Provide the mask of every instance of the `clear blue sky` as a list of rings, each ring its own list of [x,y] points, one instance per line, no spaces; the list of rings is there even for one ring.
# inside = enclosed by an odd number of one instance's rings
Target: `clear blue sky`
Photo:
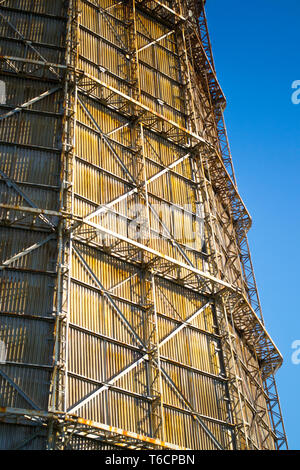
[[[300,365],[294,365],[291,361],[293,340],[300,340],[299,275],[299,224],[300,128],[300,105],[291,104],[292,83],[300,78],[299,46],[300,42],[300,0],[251,0],[207,0],[207,16],[218,77],[227,99],[227,108],[225,115],[239,190],[253,218],[253,226],[249,234],[252,255],[266,326],[284,357],[284,364],[276,376],[290,449],[300,449]]]

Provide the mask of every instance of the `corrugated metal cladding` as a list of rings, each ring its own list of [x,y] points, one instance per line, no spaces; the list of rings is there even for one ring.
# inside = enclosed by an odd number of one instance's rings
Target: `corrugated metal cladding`
[[[46,217],[1,207],[0,250],[1,264],[35,244],[42,244],[38,248],[8,264],[4,269],[0,268],[0,337],[7,349],[6,363],[0,365],[0,406],[29,409],[48,410],[53,358],[54,327],[53,314],[57,266],[57,234],[51,229],[57,222],[57,218],[52,216]],[[5,206],[23,206],[55,211],[59,211],[62,132],[63,94],[56,72],[37,64],[8,60],[1,68],[1,81],[5,83],[5,98],[1,97],[0,114],[5,116],[19,106],[49,92],[47,96],[0,120],[0,203]],[[47,61],[64,65],[66,28],[65,12],[62,1],[14,1],[2,2],[0,22],[0,55],[17,57],[39,62]],[[46,447],[46,431],[35,426],[10,424],[1,424],[0,439],[0,449],[41,449]]]
[[[234,448],[235,419],[253,424],[249,432],[254,447],[274,448],[264,394],[259,393],[261,383],[249,376],[248,367],[259,369],[257,361],[245,342],[232,329],[237,345],[238,364],[228,364],[236,368],[243,384],[243,417],[239,404],[240,396],[230,396],[215,308],[206,294],[191,284],[178,282],[178,268],[168,269],[162,265],[154,274],[142,268],[151,256],[139,252],[112,236],[104,238],[87,224],[74,231],[71,244],[68,231],[61,233],[58,214],[62,207],[65,187],[70,192],[75,222],[130,191],[129,195],[91,221],[130,239],[137,231],[136,203],[148,211],[147,235],[141,231],[137,241],[182,263],[188,258],[195,268],[213,275],[206,241],[210,234],[203,220],[203,210],[211,210],[216,223],[216,250],[220,253],[223,280],[243,288],[239,260],[227,264],[226,256],[234,226],[227,229],[231,216],[210,186],[208,190],[209,207],[199,206],[199,191],[192,160],[188,154],[188,141],[178,126],[186,127],[188,119],[184,96],[179,47],[171,25],[137,6],[136,21],[141,102],[164,118],[143,128],[144,178],[147,182],[147,203],[132,181],[138,179],[135,126],[128,120],[132,105],[121,96],[110,99],[111,90],[79,82],[75,100],[75,147],[68,181],[65,175],[65,115],[68,105],[65,100],[66,64],[67,2],[56,0],[7,0],[0,5],[0,55],[6,57],[1,66],[1,80],[4,84],[5,96],[0,105],[0,279],[0,338],[7,350],[6,362],[0,365],[0,406],[49,412],[53,398],[55,322],[55,314],[61,285],[67,300],[67,319],[63,327],[64,393],[59,411],[69,412],[83,418],[146,436],[152,436],[182,447],[196,449]],[[77,69],[132,97],[132,61],[127,57],[130,37],[126,2],[80,0],[78,4],[79,15]],[[16,424],[9,420],[0,426],[0,448],[40,449],[47,447],[48,431],[34,422]],[[155,435],[151,389],[151,363],[142,346],[151,336],[155,327],[155,342],[159,344],[160,378],[159,384],[161,425]],[[114,444],[75,434],[68,442],[68,449],[114,449]],[[199,108],[198,130],[205,139],[213,141],[205,123],[205,96]],[[59,263],[59,234],[63,234],[65,248],[73,252],[64,259],[70,269],[67,276],[64,263]],[[262,418],[257,420],[254,405],[258,400]],[[166,171],[162,171],[180,158],[181,163]],[[155,310],[155,325],[150,324],[151,310]],[[144,47],[159,38],[152,47]]]

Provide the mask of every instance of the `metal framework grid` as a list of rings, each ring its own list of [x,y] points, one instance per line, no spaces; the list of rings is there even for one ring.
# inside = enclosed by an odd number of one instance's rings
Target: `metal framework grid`
[[[1,337],[8,348],[7,361],[0,367],[0,414],[3,448],[40,448],[57,449],[80,448],[259,449],[288,448],[274,375],[283,359],[265,329],[247,239],[251,219],[237,189],[223,115],[226,100],[216,77],[203,2],[194,0],[128,0],[4,1],[0,4],[1,79],[6,85],[6,99],[1,105],[0,125],[1,167],[1,267]],[[192,242],[188,234],[196,233]]]

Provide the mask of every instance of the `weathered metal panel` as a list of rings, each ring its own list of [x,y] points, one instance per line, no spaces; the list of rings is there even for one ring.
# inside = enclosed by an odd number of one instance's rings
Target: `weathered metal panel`
[[[190,272],[189,266],[247,293],[237,245],[228,185],[220,190],[208,149],[219,144],[206,83],[197,77],[194,64],[190,62],[185,72],[183,62],[189,60],[193,44],[184,50],[180,33],[170,11],[150,1],[142,10],[137,3],[135,17],[126,2],[79,0],[73,4],[72,18],[67,18],[66,1],[20,1],[1,4],[0,35],[0,55],[13,56],[1,65],[6,94],[0,105],[0,207],[1,219],[0,244],[0,337],[7,349],[6,363],[0,365],[0,406],[25,409],[70,413],[84,419],[144,436],[151,436],[185,448],[202,449],[235,448],[235,424],[249,422],[251,446],[272,448],[274,444],[261,377],[254,379],[249,370],[259,370],[259,363],[228,314],[227,337],[220,329],[216,297],[220,287]],[[9,422],[2,425],[1,448],[37,449],[55,445],[42,429]],[[82,449],[115,448],[109,445],[75,433],[66,448]],[[241,381],[241,392],[228,392],[234,378],[232,369]],[[197,118],[193,120],[186,89],[192,89]],[[91,218],[96,228],[81,221],[101,206],[102,212]],[[138,248],[139,243],[159,253],[160,265],[154,255]],[[199,173],[204,176],[206,193],[200,188]],[[101,226],[124,238],[101,233]],[[60,218],[40,211],[55,210]],[[198,142],[207,138],[205,152]],[[204,158],[196,166],[194,154]],[[135,35],[135,51],[130,50]],[[136,244],[127,243],[125,237]]]
[[[57,235],[53,230],[58,221],[58,217],[38,215],[28,211],[37,209],[58,211],[60,202],[63,95],[62,85],[58,80],[60,72],[42,64],[46,61],[61,64],[65,62],[65,47],[66,25],[64,2],[60,1],[49,2],[42,0],[34,2],[24,1],[8,1],[1,5],[0,34],[0,46],[1,56],[13,56],[2,64],[1,80],[4,84],[5,96],[1,98],[0,115],[0,168],[1,174],[0,191],[1,215],[0,242],[0,337],[6,348],[6,360],[0,367],[0,406],[25,409],[48,410],[53,366],[54,324],[53,314],[56,295],[55,291],[57,272]],[[36,426],[16,425],[13,419],[7,424],[1,424],[1,449],[41,449],[46,447],[46,431]]]
[[[12,450],[46,450],[45,441],[46,443],[45,435],[45,431],[40,429],[35,426],[24,426],[20,425],[16,426],[12,424],[1,424],[0,443],[0,449],[3,450],[11,449]]]

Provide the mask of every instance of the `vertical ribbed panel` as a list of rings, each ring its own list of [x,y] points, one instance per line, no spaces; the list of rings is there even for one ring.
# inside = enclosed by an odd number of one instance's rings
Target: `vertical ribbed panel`
[[[210,150],[217,140],[217,131],[206,108],[211,105],[206,83],[198,79],[193,64],[189,64],[197,113],[196,130],[192,129],[190,108],[186,96],[187,85],[177,23],[169,13],[159,14],[153,2],[148,2],[148,11],[137,4],[135,25],[138,80],[132,80],[133,60],[127,2],[78,0],[78,23],[75,28],[78,41],[71,52],[76,58],[76,70],[65,70],[67,22],[65,1],[10,1],[0,5],[0,55],[6,57],[1,68],[6,94],[0,108],[0,338],[7,350],[6,363],[0,365],[0,406],[49,412],[59,374],[64,378],[62,411],[104,425],[159,439],[184,448],[207,449],[246,447],[244,442],[235,443],[235,425],[245,420],[252,448],[274,448],[257,355],[247,344],[242,332],[232,327],[230,316],[227,332],[221,331],[216,312],[216,295],[229,287],[247,295],[247,289],[236,241],[236,223],[231,208],[229,183],[220,191],[211,161],[195,166],[195,155],[208,156],[194,141],[195,131]],[[12,418],[1,425],[0,449],[41,449],[47,446],[47,430],[35,425],[15,424]],[[109,442],[99,442],[75,433],[66,447],[76,449],[115,449]],[[231,368],[235,370],[241,384],[242,408],[237,394],[228,392],[232,383]],[[159,400],[162,423],[154,431],[153,403]],[[159,371],[159,396],[154,396],[151,384],[152,372]],[[54,370],[54,344],[56,337],[60,343],[60,357]],[[94,227],[81,220],[106,204],[101,213],[91,217]],[[146,217],[149,227],[135,239],[137,227]],[[155,331],[158,365],[149,345]],[[207,187],[205,198],[200,190],[199,173],[203,174]],[[230,354],[223,344],[234,337],[235,349]],[[146,209],[146,216],[136,213],[137,205]],[[137,86],[140,102],[133,102]],[[214,265],[214,256],[218,259],[218,273]],[[161,2],[173,8],[176,2]],[[141,160],[144,174],[138,174]],[[68,208],[65,202],[66,193],[70,198]],[[136,137],[142,131],[142,144]],[[58,432],[58,445],[64,446]],[[258,369],[257,379],[250,373]],[[144,244],[144,253],[137,243]]]
[[[0,207],[0,264],[5,266],[0,272],[0,339],[4,342],[7,352],[5,364],[0,364],[0,406],[47,411],[53,363],[54,319],[55,290],[57,271],[57,236],[53,229],[59,219],[54,216],[45,217],[17,210],[18,206],[35,209],[59,211],[59,200],[61,163],[63,95],[58,75],[46,67],[11,60],[3,64],[1,79],[5,84],[5,99],[1,101],[0,114],[6,118],[0,120],[0,203],[7,206],[15,206],[16,210]],[[1,5],[0,34],[0,54],[40,62],[64,63],[66,25],[63,1],[24,1],[8,1]],[[46,447],[46,431],[35,426],[1,424],[1,449],[41,449]],[[36,247],[23,256],[12,259],[31,247]],[[24,38],[31,43],[24,44]]]

